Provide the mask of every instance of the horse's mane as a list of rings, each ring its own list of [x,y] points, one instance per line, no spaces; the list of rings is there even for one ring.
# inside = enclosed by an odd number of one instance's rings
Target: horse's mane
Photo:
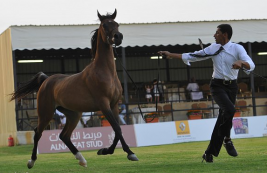
[[[95,30],[91,32],[95,32],[94,33],[91,39],[91,51],[92,59],[96,58],[95,57],[97,46],[97,41],[98,29]],[[102,16],[102,20],[109,19],[113,18],[111,16],[111,14],[107,13],[107,14]]]
[[[91,32],[95,32],[94,33],[91,39],[91,51],[92,59],[96,58],[95,57],[97,46],[97,41],[98,29],[95,30]]]

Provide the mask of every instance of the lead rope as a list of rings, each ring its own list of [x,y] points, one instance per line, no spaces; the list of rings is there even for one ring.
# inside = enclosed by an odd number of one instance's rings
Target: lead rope
[[[260,75],[255,73],[252,71],[247,70],[246,68],[242,67],[241,69],[244,71],[246,71],[255,75],[262,78],[262,79],[267,80],[267,78],[264,77]]]
[[[158,73],[157,78],[157,93],[159,96],[160,98],[159,84],[160,75],[159,71],[160,65],[160,57],[158,54],[158,58],[157,62],[158,60],[158,65],[157,69]],[[158,102],[156,98],[156,114],[153,118],[151,121],[155,119],[154,118],[156,117],[157,114],[158,116]]]
[[[143,113],[140,106],[140,100],[139,89],[136,84],[133,80],[132,78],[125,67],[124,66],[120,60],[119,60],[121,65],[123,69],[126,73],[129,78],[134,85],[137,92],[138,98],[138,108],[141,114],[143,120],[146,122],[145,118],[144,117]],[[150,122],[154,120],[158,113],[157,104],[157,100],[156,103],[156,114],[152,116],[154,117],[149,121],[147,122]],[[116,56],[117,58],[118,56],[118,54],[116,50],[116,44],[114,48],[114,52]],[[159,56],[158,57],[158,78],[157,80],[159,81]],[[158,93],[159,93],[158,83],[157,81],[157,85]]]
[[[134,85],[137,92],[138,98],[138,108],[141,114],[143,120],[145,121],[143,113],[140,106],[140,102],[139,89],[136,84],[133,80],[132,78],[124,66],[120,60],[120,63],[123,69],[126,73],[129,78]],[[116,56],[117,58],[118,56],[118,54],[116,50],[116,44],[114,48],[114,52]]]

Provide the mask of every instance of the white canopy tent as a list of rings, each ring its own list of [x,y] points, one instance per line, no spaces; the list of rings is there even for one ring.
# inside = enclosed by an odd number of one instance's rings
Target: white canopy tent
[[[234,0],[224,0],[223,3],[219,0],[204,0],[200,1],[194,0],[188,0],[184,1],[180,0],[144,0],[127,1],[123,0],[114,0],[110,1],[100,0],[94,2],[85,0],[71,1],[62,0],[52,1],[54,0],[39,1],[29,0],[21,1],[9,0],[0,7],[0,19],[4,17],[0,24],[0,34],[1,32],[1,25],[6,22],[11,25],[12,43],[13,50],[34,49],[50,49],[85,48],[90,46],[91,31],[98,28],[99,23],[97,15],[97,10],[103,15],[108,12],[111,13],[117,8],[117,15],[116,20],[120,25],[120,30],[124,36],[122,47],[132,46],[171,45],[198,44],[197,38],[201,38],[204,43],[211,43],[214,41],[213,36],[217,26],[222,23],[228,23],[232,25],[234,32],[232,42],[259,42],[267,40],[267,14],[265,9],[267,2],[260,0]]]
[[[221,21],[199,22],[188,22],[166,23],[129,24],[120,24],[120,30],[124,36],[122,47],[146,46],[171,45],[198,44],[197,38],[201,38],[204,43],[210,43],[214,42],[213,34],[214,34],[218,25],[223,23],[227,23],[232,25],[234,33],[232,39],[233,42],[267,42],[267,20],[237,20],[235,21]],[[70,48],[74,49],[79,48],[90,48],[90,40],[92,35],[91,32],[99,27],[95,24],[93,25],[74,25],[52,26],[11,26],[12,44],[13,50],[21,50],[26,49],[30,50],[35,49],[66,49]]]

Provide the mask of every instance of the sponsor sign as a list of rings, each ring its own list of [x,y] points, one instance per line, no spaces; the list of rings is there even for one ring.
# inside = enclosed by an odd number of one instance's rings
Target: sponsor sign
[[[177,136],[175,140],[174,138],[174,142],[186,142],[194,140],[195,139],[191,136],[190,131],[189,121],[187,120],[183,120],[185,121],[175,121],[176,130]]]
[[[75,129],[72,134],[71,136],[71,140],[74,146],[79,150],[92,150],[109,147],[112,144],[115,137],[115,133],[111,127],[97,127],[93,128],[89,128]],[[38,152],[41,153],[46,153],[65,152],[69,151],[68,147],[65,145],[63,141],[61,141],[60,136],[61,130],[48,130],[43,132],[42,136],[38,144]],[[123,126],[121,127],[123,134],[123,136],[125,140],[129,147],[136,147],[136,142],[134,130],[133,125],[126,125],[128,126]],[[117,147],[121,147],[121,145],[120,140],[117,145]]]
[[[236,135],[243,134],[247,134],[249,133],[248,120],[247,118],[234,118],[233,121],[233,125],[234,131]]]
[[[253,116],[255,117],[250,117],[234,118],[233,121],[233,127],[231,131],[231,138],[245,138],[256,137],[260,137],[264,136],[264,129],[266,126],[266,116]]]
[[[177,135],[190,135],[190,129],[188,121],[177,121],[175,122],[176,126],[176,129]]]

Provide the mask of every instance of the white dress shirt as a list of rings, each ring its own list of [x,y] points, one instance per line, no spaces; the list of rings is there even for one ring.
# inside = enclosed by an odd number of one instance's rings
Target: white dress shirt
[[[186,53],[182,54],[182,60],[183,60],[185,64],[190,65],[190,62],[202,61],[203,60],[209,59],[211,58],[213,62],[213,71],[212,78],[222,79],[227,80],[233,80],[237,79],[238,75],[238,69],[233,69],[232,66],[235,61],[240,60],[247,62],[250,66],[250,69],[247,71],[243,71],[249,74],[249,72],[254,70],[255,66],[255,65],[252,60],[247,54],[244,48],[240,45],[229,41],[228,43],[223,46],[222,45],[223,49],[219,54],[212,56],[206,56],[207,54],[210,55],[214,54],[214,53],[220,49],[221,45],[222,44],[218,44],[214,43],[204,49],[205,50],[196,51],[193,53]],[[204,57],[196,57],[191,55],[193,54],[197,56],[199,55]]]

